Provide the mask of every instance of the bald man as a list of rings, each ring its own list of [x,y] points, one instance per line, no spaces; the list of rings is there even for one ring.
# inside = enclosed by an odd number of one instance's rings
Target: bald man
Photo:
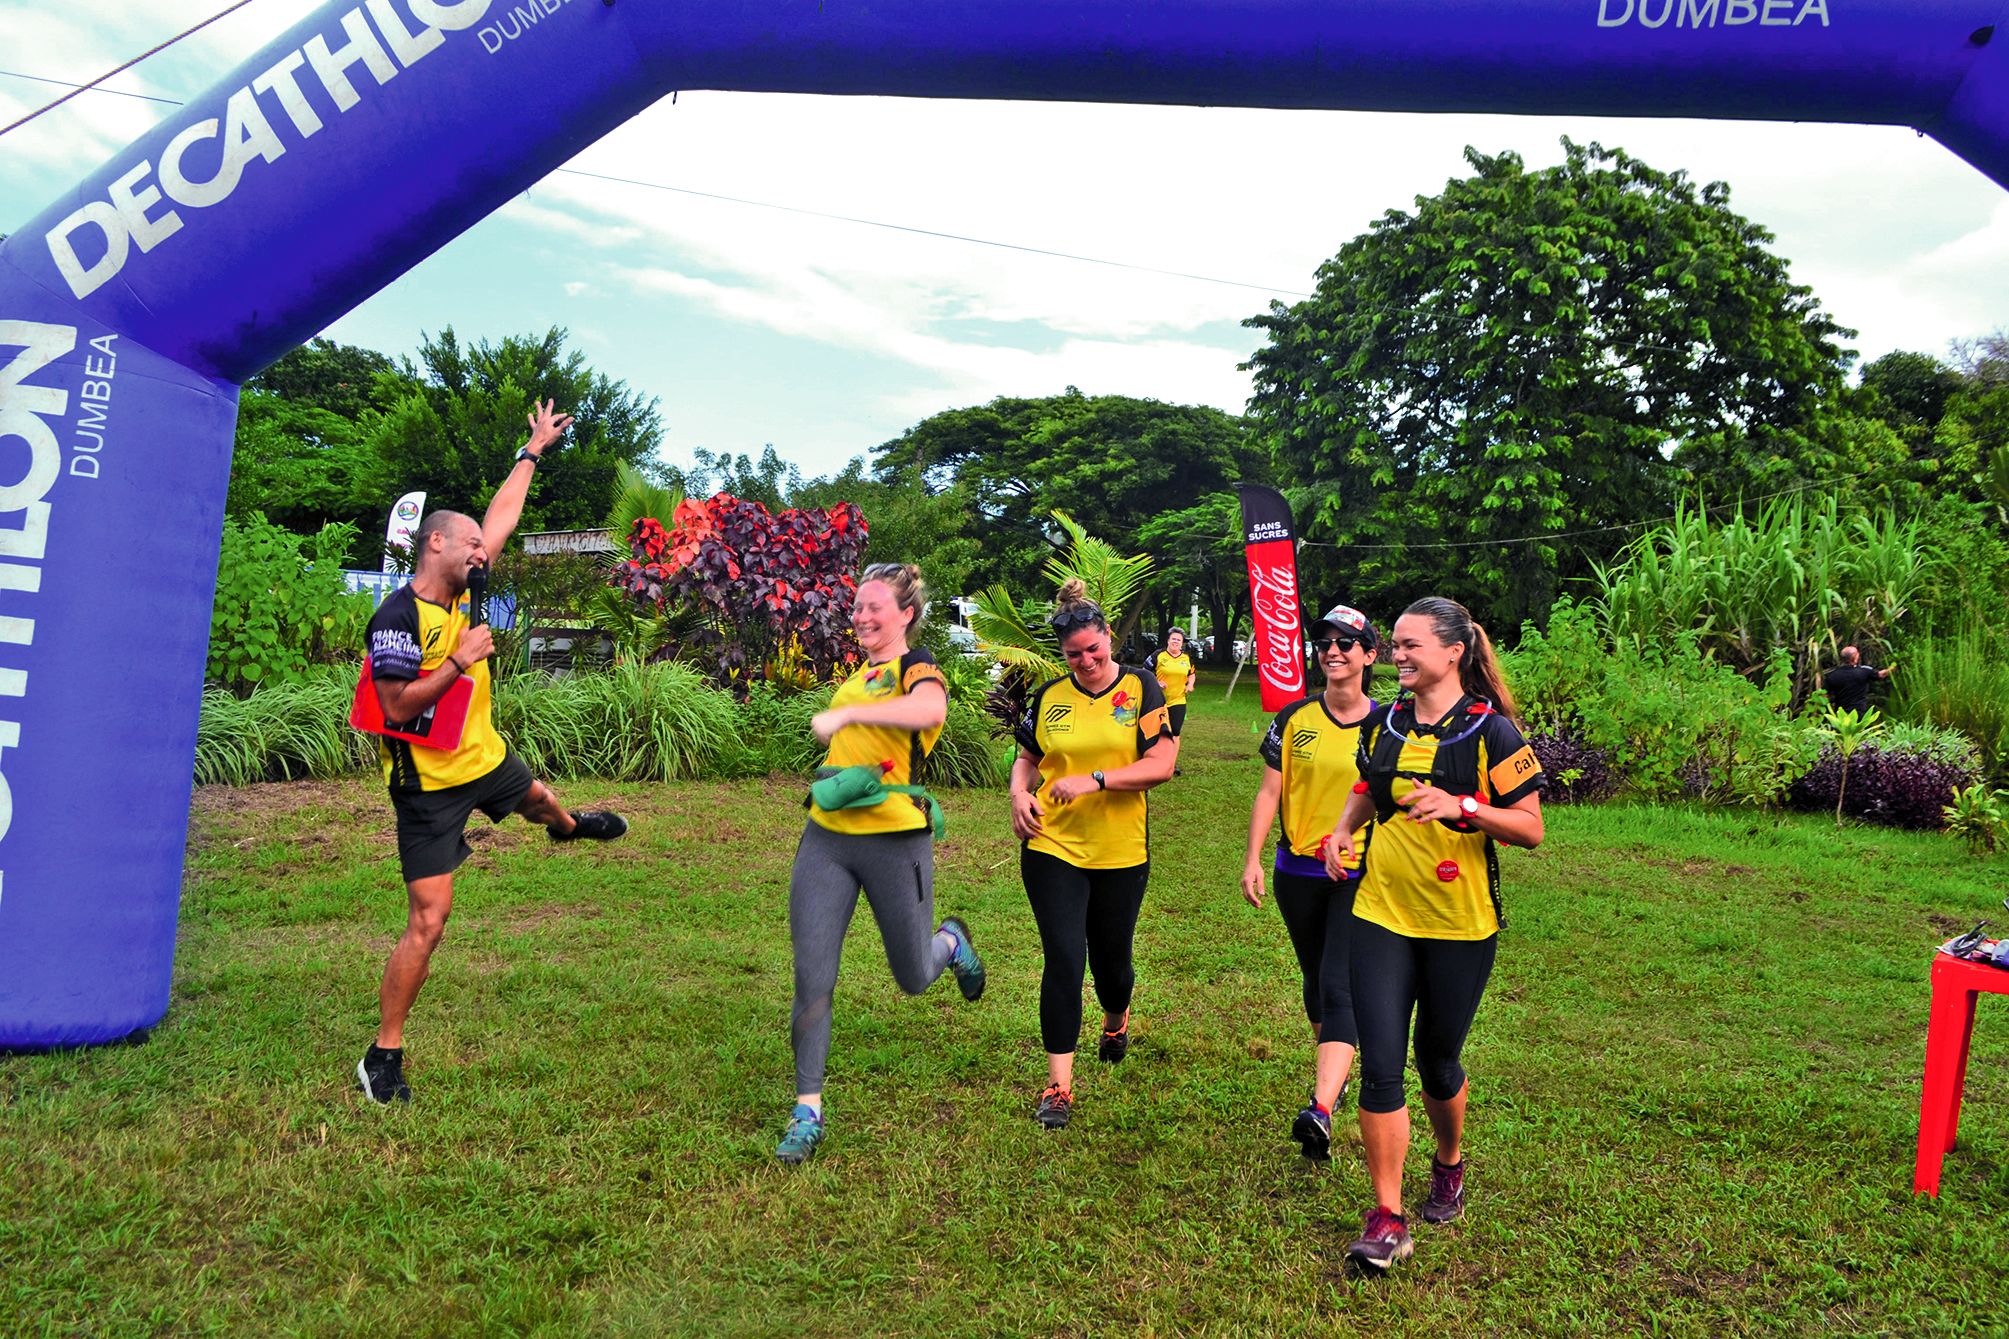
[[[382,762],[396,816],[400,863],[409,898],[407,927],[387,962],[380,989],[380,1026],[375,1040],[356,1067],[357,1079],[367,1099],[373,1103],[410,1102],[411,1093],[402,1071],[404,1023],[428,972],[451,908],[454,871],[471,852],[464,829],[477,808],[496,824],[512,813],[545,826],[552,840],[613,840],[627,831],[626,821],[612,812],[569,812],[503,741],[491,722],[489,658],[494,645],[486,622],[471,624],[465,598],[472,572],[501,550],[517,523],[539,459],[573,421],[545,401],[529,416],[530,435],[479,524],[464,514],[441,510],[426,517],[413,538],[414,580],[385,601],[367,627],[370,668],[385,720],[409,734],[427,734],[436,727],[435,709],[458,680],[469,680],[471,691],[457,745],[451,749],[428,747],[387,735],[379,737]]]
[[[1827,674],[1823,681],[1833,709],[1854,711],[1860,716],[1867,711],[1869,687],[1873,682],[1889,678],[1894,666],[1877,669],[1862,664],[1859,650],[1854,644],[1840,648],[1841,664]]]

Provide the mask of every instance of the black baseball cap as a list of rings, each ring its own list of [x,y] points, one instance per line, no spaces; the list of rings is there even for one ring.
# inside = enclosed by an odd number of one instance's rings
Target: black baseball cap
[[[1307,635],[1314,639],[1323,636],[1353,637],[1369,648],[1378,648],[1378,634],[1372,623],[1362,612],[1342,604],[1335,606],[1308,627]]]

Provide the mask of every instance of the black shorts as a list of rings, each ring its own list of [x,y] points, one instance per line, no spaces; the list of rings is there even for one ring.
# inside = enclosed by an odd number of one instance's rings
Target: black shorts
[[[520,807],[534,782],[533,774],[512,750],[493,770],[474,781],[439,790],[391,793],[396,818],[401,873],[406,882],[453,872],[472,852],[464,833],[466,823],[477,808],[497,824]]]
[[[1169,724],[1169,731],[1173,738],[1177,738],[1181,735],[1187,708],[1185,703],[1171,704],[1167,708]]]

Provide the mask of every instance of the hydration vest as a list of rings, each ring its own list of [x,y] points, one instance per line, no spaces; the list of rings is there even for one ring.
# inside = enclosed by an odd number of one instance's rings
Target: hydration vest
[[[1481,785],[1480,763],[1485,721],[1496,712],[1488,702],[1466,697],[1443,727],[1425,726],[1416,720],[1414,697],[1401,696],[1378,722],[1363,727],[1366,762],[1363,773],[1378,824],[1386,823],[1402,812],[1392,793],[1397,778],[1426,783],[1456,795],[1478,795]],[[1407,771],[1399,766],[1406,736],[1438,740],[1429,774]],[[1499,892],[1497,849],[1491,835],[1484,835],[1484,854],[1489,892],[1497,922],[1503,930],[1507,924]],[[1479,832],[1475,825],[1461,818],[1438,820],[1440,825],[1462,834]],[[1404,729],[1392,728],[1405,713],[1409,718]]]

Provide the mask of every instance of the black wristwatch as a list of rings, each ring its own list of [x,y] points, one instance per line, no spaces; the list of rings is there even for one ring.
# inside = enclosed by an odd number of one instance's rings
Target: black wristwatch
[[[1099,790],[1106,790],[1106,778],[1103,771],[1099,770],[1091,771],[1091,776],[1097,784]]]
[[[540,456],[536,453],[532,453],[527,446],[519,448],[515,456],[516,461],[528,461],[532,463],[534,468],[539,464]]]

